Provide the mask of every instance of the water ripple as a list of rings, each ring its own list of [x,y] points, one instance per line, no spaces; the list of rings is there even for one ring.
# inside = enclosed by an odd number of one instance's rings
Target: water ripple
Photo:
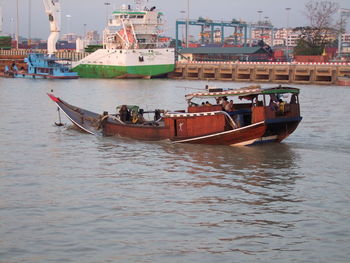
[[[171,109],[186,106],[177,104],[184,96],[183,91],[173,88],[178,81],[140,81],[81,80],[72,82],[38,81],[5,79],[0,91],[0,112],[7,112],[0,116],[0,262],[218,262],[348,262],[350,255],[346,247],[350,241],[348,227],[350,196],[348,192],[350,164],[349,123],[341,120],[347,119],[345,106],[327,99],[335,96],[347,101],[349,94],[345,89],[307,86],[301,88],[302,112],[304,119],[297,131],[282,144],[238,148],[197,145],[175,145],[168,142],[145,142],[122,138],[104,138],[81,133],[64,119],[65,127],[52,125],[57,118],[55,107],[45,96],[52,88],[66,100],[98,112],[103,110],[114,111],[116,105],[127,101],[131,103],[145,103],[148,108],[160,106]],[[316,111],[313,105],[328,104],[332,111]],[[198,86],[205,82],[185,82],[180,85]],[[28,98],[33,98],[32,106],[22,110]],[[222,83],[223,86],[230,87],[240,83]]]

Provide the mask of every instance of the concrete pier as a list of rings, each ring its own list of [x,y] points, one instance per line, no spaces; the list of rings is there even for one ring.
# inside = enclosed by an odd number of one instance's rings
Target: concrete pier
[[[311,84],[322,85],[336,85],[339,77],[350,75],[350,63],[295,63],[273,62],[193,62],[177,62],[174,72],[169,73],[168,77],[172,79],[203,80],[233,81],[244,82],[254,82],[267,83],[271,82],[276,83]],[[5,66],[15,62],[21,66],[27,67],[23,60],[31,50],[20,50],[0,50],[0,72],[2,72]],[[73,61],[77,61],[87,56],[88,53],[80,53],[73,51],[58,51],[55,55],[59,58],[71,59]],[[46,50],[34,50],[38,52],[46,53]]]
[[[350,63],[282,63],[272,62],[177,62],[174,72],[168,74],[168,78],[177,79],[202,80],[236,81],[243,82],[259,82],[290,83],[301,84],[334,85],[337,83],[338,78],[346,75],[350,75]]]

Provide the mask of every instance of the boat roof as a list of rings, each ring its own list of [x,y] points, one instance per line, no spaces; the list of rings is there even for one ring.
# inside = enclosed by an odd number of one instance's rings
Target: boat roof
[[[71,59],[67,58],[59,58],[55,56],[51,56],[47,54],[41,53],[28,53],[28,57],[29,55],[31,56],[35,56],[43,60],[50,61],[71,61]]]
[[[193,94],[188,94],[185,96],[187,100],[190,100],[194,98],[207,98],[214,97],[235,96],[248,96],[264,94],[282,94],[286,93],[299,94],[299,89],[290,87],[283,87],[281,86],[269,88],[263,88],[259,85],[255,86],[245,87],[244,88],[236,89],[231,89],[223,91],[219,91],[209,92],[211,91],[192,93]]]

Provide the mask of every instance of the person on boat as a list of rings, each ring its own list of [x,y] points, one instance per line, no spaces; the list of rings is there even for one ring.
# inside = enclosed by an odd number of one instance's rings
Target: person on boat
[[[18,70],[18,68],[15,62],[13,62],[11,66],[11,69],[14,70],[12,71],[16,73]]]
[[[294,93],[291,97],[290,104],[297,104],[296,100],[296,96]]]
[[[284,114],[285,110],[285,102],[281,99],[279,99],[278,104],[278,111],[280,114]]]
[[[119,113],[121,121],[126,122],[124,121],[129,121],[130,119],[130,114],[126,105],[122,105],[119,111]]]
[[[234,111],[234,107],[233,100],[230,100],[230,102],[226,104],[225,109],[225,111],[229,112],[233,112]]]
[[[4,69],[4,74],[7,75],[9,74],[9,67],[6,65]]]
[[[208,102],[210,101],[206,101],[205,106],[211,106],[213,105]]]
[[[131,115],[131,120],[133,124],[137,124],[138,123],[140,119],[139,120],[139,116],[138,112],[134,111],[133,111]]]
[[[226,105],[229,104],[228,99],[227,97],[223,97],[223,98],[220,104],[222,105],[223,110],[225,110]]]
[[[275,95],[276,94],[270,94],[270,101],[269,106],[271,110],[276,111],[278,110],[278,106],[277,99]]]

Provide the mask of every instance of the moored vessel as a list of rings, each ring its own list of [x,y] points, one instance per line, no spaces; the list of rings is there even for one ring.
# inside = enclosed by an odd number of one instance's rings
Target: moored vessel
[[[337,84],[340,86],[350,86],[350,76],[346,75],[345,76],[339,77],[338,78]]]
[[[156,7],[148,8],[142,5],[142,1],[138,0],[136,8],[133,8],[129,5],[124,5],[117,11],[113,12],[112,18],[108,20],[108,27],[104,30],[103,43],[103,48],[97,50],[83,59],[73,64],[73,70],[77,72],[80,77],[95,78],[148,78],[163,75],[174,70],[175,62],[174,49],[167,47],[164,43],[160,41],[161,28],[163,25],[162,13],[157,10]]]
[[[297,127],[301,120],[299,102],[299,89],[288,87],[261,88],[260,85],[246,88],[227,90],[208,90],[204,92],[194,93],[186,95],[188,105],[187,110],[173,112],[158,109],[146,112],[137,106],[121,105],[116,113],[110,114],[106,112],[99,114],[71,105],[52,94],[47,94],[74,124],[86,132],[92,134],[108,136],[119,136],[151,141],[168,140],[175,143],[188,143],[235,146],[240,145],[250,145],[269,142],[280,142],[290,135]],[[155,118],[148,120],[144,117],[144,113],[153,113]]]
[[[18,78],[48,79],[77,79],[79,75],[75,72],[71,72],[71,64],[70,60],[60,59],[57,58],[53,55],[48,55],[40,53],[29,53],[27,57],[24,61],[27,63],[27,70],[23,68],[18,68],[15,63],[5,68],[4,76]]]

